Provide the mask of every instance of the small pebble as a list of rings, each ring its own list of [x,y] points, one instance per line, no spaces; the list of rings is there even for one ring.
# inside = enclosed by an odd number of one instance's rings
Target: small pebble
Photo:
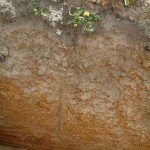
[[[4,62],[5,60],[5,56],[2,54],[0,54],[0,62]]]

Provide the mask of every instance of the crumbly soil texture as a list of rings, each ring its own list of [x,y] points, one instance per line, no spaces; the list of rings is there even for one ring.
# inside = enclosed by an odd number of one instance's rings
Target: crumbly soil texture
[[[99,3],[94,3],[90,1],[78,0],[76,1],[70,0],[0,0],[0,146],[0,150],[100,150],[150,150],[150,45],[150,0],[137,0],[127,7],[122,0],[103,0]],[[76,28],[66,23],[73,18],[69,15],[69,11],[73,11],[78,5],[91,13],[97,11],[100,13],[101,19],[95,25],[95,31],[92,33],[86,33],[81,26]],[[39,11],[43,10],[47,12],[47,16],[35,15],[33,12],[33,4],[39,5]]]

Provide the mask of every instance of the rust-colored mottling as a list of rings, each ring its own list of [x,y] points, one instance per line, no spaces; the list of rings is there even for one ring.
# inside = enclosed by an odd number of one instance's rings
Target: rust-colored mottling
[[[85,114],[77,112],[74,111],[73,108],[69,108],[68,115],[64,124],[64,130],[66,134],[70,137],[71,137],[77,141],[80,142],[94,143],[100,141],[105,142],[109,142],[107,141],[113,142],[117,141],[116,134],[111,132],[106,126],[106,122],[102,119],[101,119],[99,115],[99,117],[95,115]]]
[[[10,79],[6,78],[0,78],[0,92],[1,90],[0,99],[0,103],[2,108],[1,111],[0,109],[2,118],[0,124],[0,143],[7,145],[12,145],[18,147],[32,148],[34,144],[36,149],[48,149],[52,147],[53,147],[54,143],[58,141],[57,137],[55,134],[56,130],[55,129],[55,125],[56,119],[52,117],[54,115],[51,111],[51,105],[45,102],[45,98],[44,95],[39,95],[35,97],[32,97],[32,95],[29,95],[29,99],[34,99],[35,103],[32,104],[28,103],[27,99],[24,95],[22,90],[17,86],[12,83]],[[49,146],[47,147],[49,148],[45,148],[45,145]],[[5,121],[3,121],[3,118],[5,118]],[[54,139],[51,138],[53,137]]]
[[[89,143],[94,145],[94,143],[98,143],[100,141],[105,144],[100,148],[109,149],[111,148],[106,144],[108,143],[111,145],[112,149],[116,149],[119,144],[121,146],[120,140],[118,136],[120,134],[113,130],[114,127],[110,128],[105,120],[106,119],[101,119],[101,115],[97,114],[93,115],[80,113],[75,111],[73,107],[68,107],[66,111],[68,112],[65,119],[66,120],[63,127],[64,131],[65,138],[66,136],[66,141],[70,141],[72,144],[75,140],[78,143]],[[141,140],[141,136],[136,133],[140,132],[128,129],[125,118],[125,117],[121,115],[121,110],[118,106],[118,108],[116,108],[118,112],[118,116],[117,116],[119,121],[117,125],[118,126],[117,128],[121,127],[122,128],[127,129],[122,135],[121,139],[122,137],[128,144],[128,149],[135,149],[142,150],[140,149],[148,150],[150,146],[148,143],[149,139],[149,135],[145,136],[144,140],[142,142]],[[122,149],[126,149],[124,146],[124,148],[122,147]],[[123,106],[122,104],[121,107]]]
[[[9,56],[7,56],[6,61],[0,64],[0,144],[24,148],[31,150],[150,150],[149,122],[149,113],[150,81],[150,69],[149,71],[150,64],[149,53],[141,50],[141,43],[148,41],[141,31],[128,20],[117,20],[116,16],[109,14],[103,21],[103,27],[99,29],[99,33],[91,34],[88,36],[80,34],[78,38],[74,37],[77,33],[70,32],[62,33],[58,38],[51,30],[49,26],[38,20],[21,18],[11,23],[4,23],[0,38],[3,44],[2,49],[9,51]]]

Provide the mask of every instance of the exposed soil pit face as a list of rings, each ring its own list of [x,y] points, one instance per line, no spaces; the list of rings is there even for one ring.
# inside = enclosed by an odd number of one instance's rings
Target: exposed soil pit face
[[[150,130],[149,126],[150,122],[149,118],[150,94],[150,54],[149,50],[150,44],[150,40],[143,30],[139,30],[135,23],[125,19],[119,19],[112,13],[106,13],[104,18],[96,28],[96,32],[92,34],[81,34],[78,30],[70,31],[66,27],[60,36],[56,35],[52,28],[40,19],[27,17],[21,17],[12,22],[6,21],[1,21],[0,28],[0,87],[0,144],[15,147],[26,149],[47,150],[109,150],[150,150],[149,135]]]

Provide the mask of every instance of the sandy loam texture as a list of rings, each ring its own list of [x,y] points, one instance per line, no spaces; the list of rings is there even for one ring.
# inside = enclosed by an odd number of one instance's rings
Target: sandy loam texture
[[[0,3],[0,145],[6,145],[5,147],[0,146],[0,150],[17,150],[17,148],[29,150],[150,150],[150,46],[150,0],[137,0],[137,2],[129,7],[125,7],[122,1],[112,1],[109,4],[103,5],[92,4],[92,10],[85,1],[60,1],[62,0],[51,1],[43,0],[41,3],[42,7],[50,7],[51,9],[47,18],[39,16],[34,16],[31,11],[32,1],[22,0],[1,0]],[[97,10],[101,12],[102,19],[96,24],[95,31],[93,34],[84,33],[82,29],[69,26],[66,23],[69,18],[67,11],[78,5],[82,5],[91,12]]]

